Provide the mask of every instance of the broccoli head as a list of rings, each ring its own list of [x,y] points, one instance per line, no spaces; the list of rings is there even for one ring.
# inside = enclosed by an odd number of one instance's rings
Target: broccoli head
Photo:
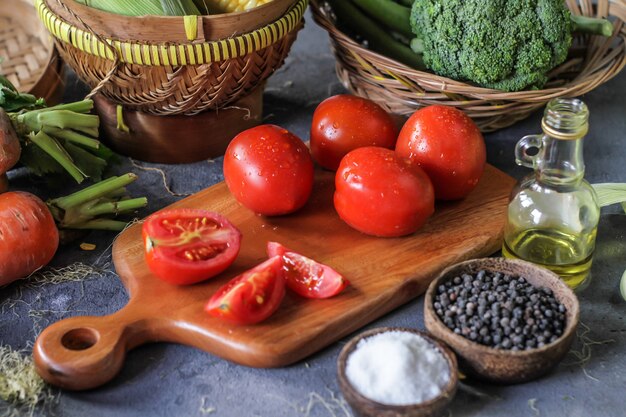
[[[423,44],[423,56],[425,65],[438,75],[458,80],[469,81],[481,86],[508,91],[517,91],[529,88],[541,88],[547,80],[547,73],[565,60],[572,42],[572,25],[571,14],[563,0],[415,0],[411,14],[412,29]]]

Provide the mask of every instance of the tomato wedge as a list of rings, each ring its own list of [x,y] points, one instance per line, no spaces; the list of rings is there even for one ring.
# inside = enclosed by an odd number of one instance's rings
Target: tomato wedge
[[[299,295],[307,298],[320,299],[331,297],[341,292],[349,283],[342,275],[330,267],[288,249],[278,242],[268,242],[267,247],[267,252],[269,257],[280,256],[283,260],[282,266],[287,286]]]
[[[220,214],[205,210],[193,209],[172,209],[158,212],[147,218],[143,225],[142,231],[145,251],[145,258],[150,269],[155,276],[171,284],[184,285],[196,283],[212,277],[222,272],[232,264],[239,253],[241,240],[241,233],[233,224]]]
[[[236,324],[253,324],[263,321],[276,311],[285,295],[285,281],[283,277],[281,257],[275,256],[234,278],[218,290],[211,298],[205,306],[205,311],[215,317],[225,319]]]

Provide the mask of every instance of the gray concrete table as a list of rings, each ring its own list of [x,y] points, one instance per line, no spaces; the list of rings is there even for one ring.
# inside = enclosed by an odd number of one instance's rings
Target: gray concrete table
[[[58,402],[37,414],[55,414],[61,416],[279,416],[342,417],[350,415],[340,394],[336,378],[336,359],[345,339],[295,365],[278,369],[253,369],[237,365],[190,347],[160,343],[141,347],[128,354],[123,370],[112,382],[89,392],[58,392]],[[516,386],[471,385],[472,392],[461,390],[447,413],[454,416],[582,416],[609,417],[626,416],[624,401],[626,394],[626,303],[619,295],[618,281],[626,266],[626,218],[616,207],[603,210],[591,285],[579,295],[582,308],[580,333],[572,351],[558,368],[538,381]],[[41,328],[63,318],[75,315],[105,315],[120,309],[127,301],[126,291],[112,271],[110,245],[113,234],[94,233],[84,240],[98,245],[94,252],[81,251],[76,243],[62,248],[52,263],[57,267],[79,262],[95,266],[103,272],[89,276],[85,281],[30,288],[23,282],[0,290],[0,302],[5,303],[0,320],[0,342],[18,349],[30,347]],[[306,29],[301,33],[285,65],[270,81],[265,96],[265,121],[283,126],[306,140],[315,105],[330,95],[345,91],[334,75],[334,62],[325,33],[314,24],[309,17]],[[592,182],[626,182],[626,73],[621,75],[583,98],[591,110],[591,127],[585,147],[588,179]],[[196,192],[223,179],[221,159],[176,166],[136,163],[122,157],[122,163],[114,168],[116,173],[135,171],[141,177],[130,189],[135,195],[146,194],[151,204],[138,215],[144,216],[177,200],[183,195]],[[489,162],[517,178],[526,174],[527,170],[516,167],[513,158],[514,145],[520,136],[539,131],[540,113],[512,127],[486,136]],[[369,327],[393,325],[423,328],[422,302],[420,298],[372,323]],[[13,177],[13,187],[30,190],[45,195],[46,189],[19,171]],[[79,99],[86,89],[70,77],[67,98]],[[163,169],[168,185],[177,196],[166,192],[162,174],[149,168]],[[0,413],[8,407],[0,402]],[[6,303],[17,298],[22,302]]]

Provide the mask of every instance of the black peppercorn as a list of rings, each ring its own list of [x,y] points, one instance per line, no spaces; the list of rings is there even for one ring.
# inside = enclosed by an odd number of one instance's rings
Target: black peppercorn
[[[564,332],[566,307],[558,302],[549,288],[537,288],[530,284],[526,278],[482,270],[474,274],[464,274],[455,277],[438,286],[433,306],[436,313],[448,328],[455,333],[481,344],[501,349],[520,350],[537,348],[556,341]]]

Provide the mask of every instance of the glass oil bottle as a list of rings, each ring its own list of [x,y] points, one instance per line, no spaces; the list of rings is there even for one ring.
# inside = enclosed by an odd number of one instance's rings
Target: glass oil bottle
[[[522,259],[545,267],[556,273],[572,288],[581,288],[587,281],[592,262],[600,211],[597,197],[591,185],[584,179],[583,140],[588,130],[589,113],[586,105],[579,99],[554,99],[547,105],[542,122],[543,134],[526,136],[517,143],[515,151],[517,164],[535,169],[533,173],[522,180],[514,189],[508,207],[508,220],[505,227],[503,253],[505,257]],[[532,148],[538,151],[535,155],[529,155]]]

